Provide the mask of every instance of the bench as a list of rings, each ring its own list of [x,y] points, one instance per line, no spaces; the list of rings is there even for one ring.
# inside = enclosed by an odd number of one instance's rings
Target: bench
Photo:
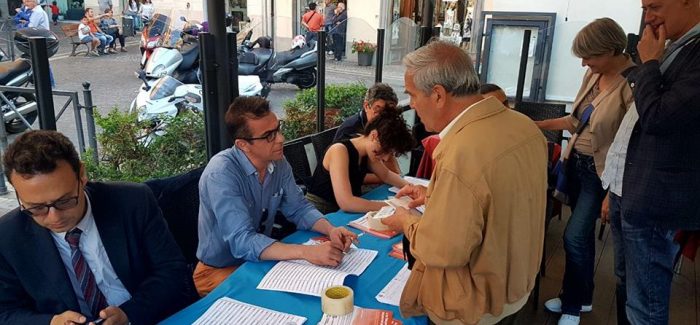
[[[79,46],[84,45],[86,46],[86,57],[90,51],[90,47],[91,41],[84,42],[78,39],[78,32],[79,24],[61,24],[61,28],[66,37],[69,37],[72,47],[72,51],[70,56],[77,56],[76,50]]]

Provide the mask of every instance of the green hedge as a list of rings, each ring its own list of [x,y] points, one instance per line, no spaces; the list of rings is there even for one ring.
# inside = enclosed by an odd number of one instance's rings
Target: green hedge
[[[149,179],[166,177],[176,175],[204,165],[207,160],[205,142],[204,120],[202,114],[189,111],[184,111],[177,116],[164,118],[163,122],[167,124],[168,132],[156,137],[147,146],[143,142],[150,124],[145,123],[137,123],[136,113],[124,113],[114,109],[105,116],[100,115],[96,110],[95,117],[96,124],[103,130],[98,136],[98,141],[100,145],[99,154],[99,162],[94,161],[90,152],[83,157],[90,180],[107,180],[141,182]]]
[[[306,135],[315,133],[316,127],[317,92],[315,88],[303,90],[299,92],[294,99],[286,101],[283,105],[286,116],[284,123],[283,134],[287,140],[295,139]],[[325,95],[326,118],[325,123],[327,129],[338,125],[347,117],[359,111],[362,107],[367,88],[363,83],[358,83],[331,85],[326,86]]]

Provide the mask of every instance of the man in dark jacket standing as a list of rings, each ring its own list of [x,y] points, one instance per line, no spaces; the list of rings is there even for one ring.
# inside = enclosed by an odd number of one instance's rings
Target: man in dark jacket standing
[[[677,230],[700,230],[700,147],[695,142],[700,136],[700,3],[696,0],[642,0],[646,26],[638,46],[642,64],[627,77],[633,89],[639,119],[634,127],[630,138],[624,170],[621,212],[622,244],[626,253],[627,298],[626,311],[631,324],[667,324],[673,264],[679,246],[672,240]]]

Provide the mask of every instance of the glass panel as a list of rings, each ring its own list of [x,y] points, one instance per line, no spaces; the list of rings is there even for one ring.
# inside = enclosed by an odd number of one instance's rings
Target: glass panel
[[[384,66],[382,72],[384,82],[390,84],[396,92],[400,101],[408,99],[408,95],[404,93],[404,81],[403,79],[405,68],[402,62],[403,57],[417,48],[419,44],[419,34],[420,26],[416,24],[413,20],[407,17],[400,17],[400,12],[398,8],[394,8],[391,24],[386,27],[385,35]]]
[[[487,78],[487,82],[497,84],[503,89],[509,97],[516,95],[517,86],[517,82],[524,31],[528,29],[532,31],[528,54],[527,69],[523,94],[524,97],[529,97],[536,54],[536,49],[538,33],[538,29],[533,27],[495,25],[492,29],[488,71]]]

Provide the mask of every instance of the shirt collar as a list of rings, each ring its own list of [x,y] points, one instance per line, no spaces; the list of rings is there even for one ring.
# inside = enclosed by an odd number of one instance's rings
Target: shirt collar
[[[444,139],[451,129],[462,116],[472,107],[482,102],[480,101],[478,102],[473,104],[464,109],[461,113],[457,116],[439,133],[439,137],[440,139]],[[483,98],[482,101],[487,99],[488,98]]]
[[[243,170],[247,176],[254,175],[257,171],[255,167],[251,162],[244,152],[234,145],[232,148],[233,157],[239,164],[243,169]],[[267,172],[270,174],[274,173],[275,167],[275,162],[273,161],[268,164],[267,168]]]

